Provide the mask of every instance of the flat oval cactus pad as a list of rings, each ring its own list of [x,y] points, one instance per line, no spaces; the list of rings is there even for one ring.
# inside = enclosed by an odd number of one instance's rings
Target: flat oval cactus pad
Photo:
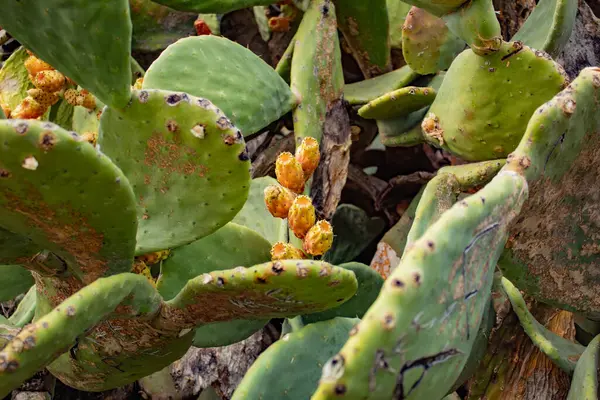
[[[250,184],[249,163],[242,134],[221,111],[208,100],[181,93],[158,90],[134,91],[130,104],[122,110],[107,108],[101,117],[99,143],[101,147],[122,169],[133,186],[137,198],[139,224],[136,253],[141,254],[171,248],[192,242],[217,230],[233,218],[242,207],[247,197]]]
[[[137,224],[135,216],[135,201],[133,192],[126,177],[109,159],[73,132],[69,132],[51,123],[31,120],[13,120],[0,120],[0,226],[30,239],[39,246],[55,253],[69,264],[71,272],[88,283],[103,275],[129,271],[132,262]]]

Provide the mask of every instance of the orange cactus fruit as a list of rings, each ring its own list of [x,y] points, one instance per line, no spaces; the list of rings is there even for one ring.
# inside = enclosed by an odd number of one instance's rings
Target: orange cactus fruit
[[[302,167],[305,179],[308,179],[314,172],[318,166],[320,159],[320,154],[319,145],[318,141],[314,138],[310,137],[305,137],[301,143],[296,150],[295,158],[298,160]]]
[[[305,252],[311,255],[316,256],[322,255],[328,251],[331,247],[333,242],[333,232],[331,224],[324,220],[320,220],[309,230],[304,239],[303,246]]]
[[[24,65],[28,72],[30,76],[34,76],[43,71],[49,71],[54,69],[51,65],[38,58],[33,55],[31,55],[25,60]]]
[[[276,161],[275,170],[276,176],[278,181],[281,185],[295,193],[299,194],[303,192],[305,183],[304,175],[302,166],[290,152],[283,152],[278,157]]]
[[[302,195],[297,197],[294,201],[288,213],[288,222],[291,229],[296,237],[303,239],[316,222],[316,216],[315,209],[310,198],[307,196]]]
[[[90,110],[94,110],[96,107],[96,102],[94,96],[88,91],[84,89],[82,89],[79,93],[79,95],[81,99],[81,106],[82,106]]]
[[[277,242],[272,246],[271,253],[271,257],[272,261],[281,260],[285,260],[304,259],[307,257],[302,250],[297,248],[292,245],[288,243],[281,242]]]
[[[194,27],[197,35],[199,36],[206,35],[211,35],[212,31],[208,25],[205,21],[199,18],[194,22]]]
[[[58,102],[59,98],[56,94],[43,91],[39,89],[29,89],[27,92],[29,96],[40,104],[40,106],[46,109],[50,107]]]
[[[48,107],[44,107],[30,96],[27,96],[11,113],[11,118],[18,119],[36,119],[40,117],[44,114]]]
[[[270,185],[264,189],[264,200],[267,208],[273,217],[286,219],[293,202],[294,202],[295,196],[292,192],[285,188],[275,185]]]
[[[286,32],[290,30],[290,18],[286,16],[277,16],[269,18],[268,23],[269,26],[272,32]]]
[[[81,135],[81,139],[93,145],[94,146],[96,146],[97,142],[98,134],[97,132],[89,131],[87,132],[85,132]]]
[[[54,70],[48,70],[39,72],[35,75],[32,81],[35,87],[44,91],[52,93],[59,91],[63,88],[66,79],[64,75],[58,71]]]

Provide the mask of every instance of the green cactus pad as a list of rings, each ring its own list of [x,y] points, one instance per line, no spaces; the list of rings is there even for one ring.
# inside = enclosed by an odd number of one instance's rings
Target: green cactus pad
[[[161,272],[157,282],[157,289],[164,300],[171,300],[176,296],[189,280],[205,273],[229,269],[240,266],[248,267],[270,261],[271,244],[254,231],[243,226],[233,223],[229,223],[214,233],[187,245],[178,247],[172,250],[168,258],[161,263]],[[234,242],[242,245],[233,246]]]
[[[537,52],[517,42],[503,44],[500,50],[489,56],[484,57],[476,55],[472,50],[466,50],[457,57],[448,71],[435,99],[423,124],[423,131],[427,141],[469,161],[479,161],[505,157],[517,147],[526,128],[530,117],[539,106],[550,99],[567,85],[567,80],[561,67],[541,52]]]
[[[280,59],[275,68],[276,72],[280,75],[285,82],[289,84],[291,80],[291,65],[295,43],[295,38],[292,38],[286,49]]]
[[[17,264],[24,263],[42,249],[39,246],[33,243],[29,238],[15,234],[4,229],[0,228],[0,264]]]
[[[492,0],[473,0],[465,2],[464,6],[452,13],[442,15],[433,13],[433,14],[443,18],[447,26],[452,33],[467,43],[475,54],[482,56],[491,54],[499,50],[502,43],[501,28],[494,7]]]
[[[599,282],[597,274],[597,252],[599,231],[595,223],[595,183],[598,179],[598,161],[596,154],[600,147],[598,119],[599,108],[597,100],[600,96],[600,68],[585,68],[568,87],[550,101],[539,107],[530,121],[522,141],[509,160],[509,165],[526,175],[530,186],[530,196],[522,211],[521,217],[511,229],[511,240],[499,263],[504,275],[517,287],[542,302],[596,319],[600,313],[600,300],[596,294],[596,288]],[[546,249],[542,253],[535,249]]]
[[[24,47],[20,47],[5,61],[0,72],[0,104],[4,107],[8,107],[12,112],[21,102],[27,95],[27,90],[34,87],[29,77],[28,72],[24,65],[25,60],[29,57]]]
[[[105,103],[114,107],[123,107],[129,102],[131,71],[130,60],[131,26],[128,0],[73,1],[49,0],[42,2],[36,0],[4,1],[0,18],[0,25],[28,49],[101,99]]]
[[[567,400],[598,400],[598,377],[597,373],[599,365],[600,345],[600,335],[595,337],[593,341],[589,343],[583,354],[577,363],[568,395]]]
[[[61,127],[66,130],[73,130],[72,126],[74,111],[74,107],[63,99],[61,99],[49,109],[47,116],[47,120]]]
[[[386,0],[389,22],[389,26],[390,44],[393,49],[400,49],[402,46],[402,34],[403,36],[402,28],[407,15],[412,6],[404,2],[397,0]]]
[[[23,327],[27,324],[31,322],[34,316],[36,307],[36,300],[37,294],[35,285],[30,287],[23,298],[19,303],[16,309],[9,319],[10,323],[17,327]]]
[[[312,400],[339,399],[340,392],[348,398],[376,399],[383,398],[440,398],[447,394],[458,377],[468,358],[485,309],[489,306],[490,292],[496,261],[505,242],[509,223],[517,215],[526,196],[526,182],[521,176],[511,171],[501,172],[481,191],[459,202],[446,212],[406,251],[399,265],[387,279],[378,298],[354,330],[342,349],[324,368],[319,387],[313,396]]]
[[[131,13],[131,21],[133,26],[132,37],[132,49],[137,51],[148,52],[161,51],[181,38],[196,34],[194,27],[194,22],[198,17],[198,13],[188,13],[174,10],[149,0],[129,0]]]
[[[194,97],[183,93],[158,90],[135,90],[129,106],[122,110],[106,108],[101,117],[99,142],[101,149],[120,166],[133,186],[138,202],[138,228],[136,255],[171,248],[192,242],[217,230],[234,217],[244,205],[250,185],[249,172],[250,165],[241,133],[222,112],[206,99]]]
[[[76,338],[114,311],[119,304],[126,305],[130,315],[142,316],[146,315],[151,316],[158,312],[161,300],[157,292],[145,278],[139,275],[125,273],[97,280],[67,299],[57,308],[20,331],[0,352],[0,398],[5,396],[36,372],[50,363],[60,354],[68,350],[74,343]]]
[[[436,97],[436,89],[429,87],[421,87],[409,86],[388,93],[370,102],[359,109],[358,113],[361,117],[369,119],[384,119],[395,118],[405,116],[422,108],[431,105]]]
[[[545,51],[554,57],[558,56],[566,45],[571,35],[575,23],[578,6],[576,1],[568,0],[541,0],[534,9],[525,22],[511,40],[516,41],[521,41],[528,46],[537,50]]]
[[[131,268],[137,224],[135,217],[135,201],[133,192],[126,177],[107,157],[97,151],[88,143],[84,142],[74,133],[70,133],[51,123],[28,120],[5,120],[0,122],[0,190],[0,223],[4,228],[28,238],[39,246],[55,253],[66,262],[72,274],[88,283],[101,276],[127,271]]]
[[[304,323],[308,324],[332,319],[336,317],[361,318],[373,303],[378,295],[385,280],[375,271],[363,264],[355,262],[344,263],[339,265],[339,267],[353,271],[356,276],[358,283],[358,289],[353,297],[342,305],[323,312],[304,315],[302,318]]]
[[[1,286],[0,287],[0,302],[11,300],[18,295],[26,292],[34,283],[34,281],[30,271],[19,265],[0,265]]]
[[[386,0],[371,0],[367,2],[362,0],[333,0],[338,26],[363,74],[367,79],[391,71],[391,53],[389,33],[389,21]]]
[[[222,14],[241,9],[249,8],[255,6],[266,6],[272,4],[273,0],[191,0],[158,0],[153,2],[155,2],[180,11],[184,11],[200,13],[207,13]]]
[[[550,331],[537,321],[528,309],[523,297],[517,288],[507,278],[502,278],[502,285],[510,300],[513,309],[517,315],[521,325],[533,343],[557,365],[567,373],[572,374],[575,369],[577,361],[585,349],[585,347],[570,341]]]
[[[409,66],[405,66],[398,69],[379,76],[354,83],[345,85],[344,90],[344,99],[352,105],[361,104],[365,104],[392,91],[399,89],[407,85],[420,75],[414,71]]]
[[[275,218],[270,214],[265,204],[264,197],[264,189],[270,185],[278,185],[277,179],[269,177],[261,177],[252,180],[249,193],[248,198],[241,211],[235,217],[232,221],[237,224],[242,225],[255,231],[272,244],[284,239],[287,231],[287,222],[281,219]]]
[[[340,204],[336,210],[332,218],[331,224],[335,233],[332,246],[328,252],[324,255],[323,260],[336,265],[352,261],[384,230],[385,222],[380,218],[370,218],[365,211],[351,204]]]
[[[332,104],[340,98],[343,92],[344,82],[341,60],[341,52],[337,29],[335,8],[331,0],[317,0],[311,1],[294,38],[295,42],[291,70],[291,84],[293,92],[300,98],[300,104],[293,110],[294,126],[294,132],[297,141],[304,137],[312,137],[320,141],[327,112]]]
[[[285,260],[261,264],[250,268],[240,267],[228,270],[211,272],[190,280],[177,296],[165,304],[161,311],[161,317],[156,323],[157,328],[176,330],[193,327],[199,324],[239,319],[258,319],[279,318],[314,312],[319,312],[339,305],[352,298],[358,287],[357,280],[352,271],[323,262],[308,260]]]
[[[248,371],[234,393],[231,400],[265,400],[269,399],[288,400],[308,399],[317,386],[321,372],[327,360],[337,352],[348,338],[349,333],[358,320],[345,318],[337,318],[330,320],[308,325],[300,330],[290,333],[269,347],[266,351],[261,354]]]
[[[233,223],[229,223],[214,233],[188,245],[179,247],[173,250],[170,255],[161,265],[161,273],[157,281],[157,289],[165,300],[169,300],[176,296],[189,280],[205,273],[241,266],[250,266],[262,263],[270,260],[270,244],[258,234],[248,228]],[[266,325],[268,320],[257,321],[230,321],[204,325],[195,330],[194,347],[212,347],[225,346],[243,340]],[[244,244],[232,246],[232,243]]]
[[[402,51],[406,62],[416,72],[423,75],[435,73],[438,71],[447,69],[458,54],[465,49],[466,43],[451,32],[442,19],[433,15],[422,9],[413,7],[407,15],[403,29],[402,42]]]
[[[248,49],[226,38],[210,35],[204,35],[181,39],[167,48],[148,69],[144,78],[143,88],[179,91],[210,100],[225,113],[242,132],[246,136],[258,131],[291,110],[296,101],[289,87],[276,71]]]

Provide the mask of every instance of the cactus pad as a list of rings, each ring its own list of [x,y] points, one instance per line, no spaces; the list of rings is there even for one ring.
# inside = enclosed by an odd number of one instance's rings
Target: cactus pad
[[[361,104],[365,104],[392,91],[399,89],[407,85],[419,76],[419,75],[408,66],[404,66],[396,70],[370,79],[368,79],[350,84],[344,85],[344,99],[352,105]]]
[[[265,205],[264,194],[264,189],[271,185],[277,185],[277,180],[267,176],[268,177],[254,178],[251,182],[248,198],[242,209],[231,222],[242,225],[255,231],[272,244],[274,244],[284,238],[287,233],[287,222],[281,219],[273,218]]]
[[[23,65],[24,61],[29,57],[25,49],[21,47],[12,54],[4,63],[0,72],[0,104],[4,110],[10,111],[14,110],[27,95],[27,90],[33,88],[33,84],[29,78],[27,69]]]
[[[333,319],[337,317],[362,318],[365,313],[378,296],[384,281],[382,277],[375,271],[363,264],[355,262],[344,263],[339,265],[339,267],[353,271],[356,276],[358,283],[358,289],[352,298],[338,307],[318,313],[309,314],[303,316],[303,322],[306,324]]]
[[[598,400],[598,375],[597,373],[599,365],[600,347],[600,335],[595,337],[593,341],[589,343],[583,354],[579,359],[571,382],[571,386],[568,395],[567,400]]]
[[[30,239],[38,245],[57,254],[66,262],[72,274],[88,283],[101,276],[130,270],[132,261],[137,223],[135,217],[135,202],[133,192],[126,177],[109,159],[77,136],[51,123],[28,120],[5,120],[0,122],[0,192],[0,221],[4,228]]]
[[[567,43],[571,35],[575,23],[578,6],[576,1],[566,0],[542,0],[536,6],[525,22],[511,40],[516,41],[521,41],[528,46],[535,49],[545,51],[554,57],[558,56]]]
[[[36,0],[4,1],[0,18],[0,25],[22,44],[42,59],[94,94],[106,104],[116,107],[123,107],[129,102],[131,73],[130,58],[130,47],[132,31],[129,12],[129,4],[127,0],[69,1],[57,0],[46,0],[42,3]]]
[[[359,109],[358,113],[361,117],[369,119],[387,119],[405,116],[422,108],[432,104],[436,96],[436,89],[429,87],[422,87],[408,86],[386,94],[370,102]]]
[[[207,13],[222,14],[241,9],[257,6],[266,6],[272,4],[272,0],[192,0],[159,0],[155,2],[177,10],[200,13]]]
[[[261,354],[248,371],[234,393],[231,400],[260,399],[268,399],[289,400],[308,399],[317,386],[321,372],[327,360],[337,352],[348,338],[349,333],[358,320],[345,318],[336,318],[331,320],[312,324],[284,336]]]
[[[512,308],[518,316],[521,325],[533,343],[557,365],[567,373],[572,374],[575,369],[576,363],[579,358],[586,348],[560,336],[549,330],[537,321],[528,309],[523,297],[517,288],[507,278],[502,278],[502,285],[512,305]]]
[[[191,95],[208,99],[223,111],[242,132],[244,136],[254,133],[277,119],[292,109],[295,99],[289,87],[276,71],[248,49],[228,39],[210,35],[181,39],[167,48],[147,70],[143,84],[143,89],[159,89],[186,92]]]
[[[194,241],[215,231],[224,225],[238,213],[246,200],[250,184],[249,173],[249,163],[242,134],[221,111],[208,100],[181,93],[158,90],[142,90],[134,92],[129,106],[122,110],[106,108],[101,117],[99,142],[102,150],[118,164],[127,176],[133,187],[138,201],[138,217],[139,223],[136,254],[142,254],[174,247]]]
[[[386,0],[389,22],[389,26],[390,44],[393,49],[400,49],[402,46],[402,34],[403,36],[402,28],[407,15],[412,6],[404,2],[397,0]]]
[[[42,249],[25,236],[18,235],[4,229],[0,228],[0,264],[15,264],[24,263],[36,253]]]
[[[597,153],[600,146],[598,119],[600,90],[600,68],[585,68],[568,87],[546,104],[540,106],[531,119],[521,143],[511,156],[509,162],[515,169],[524,171],[530,186],[530,195],[522,210],[521,216],[511,229],[511,236],[499,265],[507,279],[520,289],[539,300],[560,308],[597,318],[600,311],[600,299],[595,295],[598,283],[597,268],[598,228],[594,222],[597,203],[594,199],[595,183],[599,178]],[[535,249],[545,249],[543,253]]]
[[[447,69],[451,64],[454,59],[466,46],[465,42],[450,32],[445,23],[442,19],[433,15],[422,9],[413,7],[407,15],[403,29],[402,42],[402,52],[407,63],[413,70],[422,75],[435,73],[438,71]]]
[[[18,295],[26,292],[34,283],[31,272],[18,265],[0,265],[0,275],[2,278],[2,286],[0,289],[0,300],[2,302],[11,300]]]
[[[543,53],[535,51],[517,42],[503,44],[500,50],[489,56],[478,56],[471,50],[467,50],[460,54],[452,64],[422,125],[426,140],[435,145],[446,149],[465,160],[476,161],[500,158],[506,156],[516,148],[535,109],[558,93],[568,82],[561,67]]]
[[[319,312],[339,305],[352,298],[358,287],[356,277],[352,271],[333,266],[327,263],[309,260],[286,260],[261,264],[250,268],[243,267],[204,274],[189,281],[177,296],[165,304],[161,311],[161,317],[156,323],[157,328],[177,330],[194,327],[200,323],[207,323],[239,319],[258,319],[279,318],[314,312]]]
[[[363,74],[367,79],[391,71],[391,57],[389,31],[389,21],[386,0],[371,0],[367,2],[363,0],[334,0],[338,26]]]
[[[312,400],[348,398],[378,399],[383,398],[440,398],[447,394],[463,368],[473,345],[482,316],[488,306],[494,269],[507,235],[508,224],[517,214],[526,196],[526,181],[519,175],[508,170],[497,175],[484,189],[456,204],[439,218],[405,253],[400,264],[387,279],[378,298],[353,331],[341,351],[328,362],[324,369],[319,387]]]

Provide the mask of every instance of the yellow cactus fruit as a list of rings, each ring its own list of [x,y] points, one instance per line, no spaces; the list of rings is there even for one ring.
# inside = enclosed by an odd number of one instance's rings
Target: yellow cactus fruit
[[[163,250],[146,254],[137,257],[135,258],[144,262],[149,265],[157,264],[158,263],[166,259],[170,254],[170,250],[166,249],[168,250]]]
[[[78,105],[77,102],[78,101],[79,93],[76,89],[66,89],[63,95],[64,100],[71,105],[76,106]]]
[[[324,220],[319,221],[309,230],[304,239],[303,245],[304,251],[308,254],[315,256],[322,255],[328,251],[331,247],[333,242],[333,231],[330,223]]]
[[[39,103],[42,107],[46,109],[50,107],[58,102],[59,98],[56,94],[52,93],[46,92],[40,89],[29,89],[27,92],[30,97]]]
[[[315,209],[310,198],[303,195],[297,197],[294,201],[288,213],[288,222],[291,229],[296,237],[303,239],[314,224],[316,220],[316,216]]]
[[[31,55],[25,60],[24,65],[28,72],[30,76],[36,76],[39,72],[46,71],[54,70],[54,68],[49,64],[38,58],[33,55]]]
[[[138,259],[134,261],[131,272],[146,277],[150,283],[154,286],[155,286],[155,281],[151,273],[150,269],[144,261]]]
[[[32,81],[35,87],[44,91],[53,93],[61,90],[65,83],[65,76],[58,71],[54,70],[48,70],[39,72],[35,75]]]
[[[314,172],[318,166],[320,159],[320,155],[319,144],[317,140],[311,137],[306,137],[298,147],[296,151],[295,157],[301,165],[303,170],[304,178],[307,180]]]
[[[90,110],[94,110],[96,107],[96,102],[94,96],[88,91],[83,89],[79,92],[80,100],[81,104],[80,105]]]
[[[288,243],[281,242],[277,242],[272,246],[271,253],[271,257],[272,261],[281,260],[306,259],[306,256],[301,249],[299,249]]]
[[[98,133],[89,131],[82,134],[81,137],[82,140],[86,141],[95,146],[97,143]]]
[[[276,161],[275,171],[277,179],[280,184],[293,192],[298,194],[303,192],[305,183],[304,174],[301,165],[291,153],[287,152],[283,152],[278,157]]]
[[[11,113],[11,118],[18,119],[35,119],[41,117],[45,112],[48,108],[45,108],[35,100],[28,95]]]
[[[283,219],[287,218],[289,210],[294,200],[295,196],[292,192],[285,188],[277,185],[270,185],[264,189],[264,200],[267,208],[274,217]]]

